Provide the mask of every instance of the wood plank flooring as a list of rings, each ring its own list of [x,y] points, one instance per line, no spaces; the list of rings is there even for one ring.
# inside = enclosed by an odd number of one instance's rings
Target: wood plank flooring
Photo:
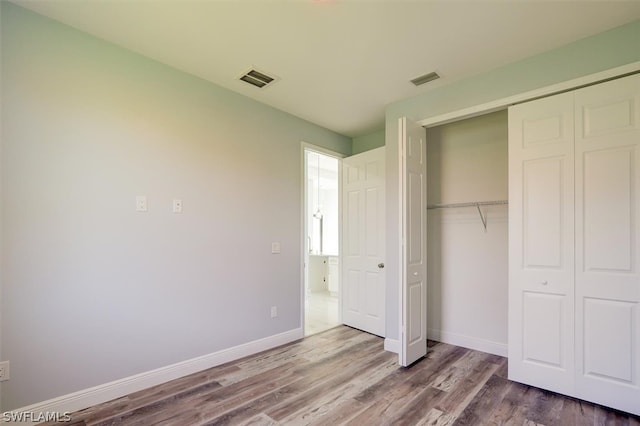
[[[506,358],[431,341],[428,357],[408,368],[400,368],[397,364],[397,355],[383,351],[383,339],[343,326],[341,326],[308,338],[179,379],[71,414],[72,422],[60,425],[254,425],[495,425],[621,425],[640,426],[640,418],[506,380],[507,367]]]

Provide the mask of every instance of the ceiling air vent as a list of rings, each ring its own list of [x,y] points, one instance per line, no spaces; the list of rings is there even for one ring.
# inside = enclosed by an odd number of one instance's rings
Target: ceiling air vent
[[[276,80],[276,78],[265,74],[265,73],[258,71],[254,69],[250,69],[250,70],[242,75],[239,79],[258,88],[262,88],[268,85]]]
[[[435,72],[431,72],[431,73],[412,79],[411,81],[415,86],[419,86],[426,83],[440,78],[440,76]]]

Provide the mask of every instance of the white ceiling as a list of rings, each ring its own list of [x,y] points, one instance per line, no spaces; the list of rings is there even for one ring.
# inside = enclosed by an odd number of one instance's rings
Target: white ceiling
[[[17,4],[144,55],[345,135],[358,136],[383,128],[385,105],[545,51],[635,20],[640,19],[640,0],[622,2],[610,1],[477,0],[473,1],[445,0],[415,1],[389,0],[233,0],[112,0],[90,1],[66,0],[14,0]],[[260,90],[236,79],[251,66],[276,75],[281,79],[270,87]],[[443,78],[418,88],[409,83],[410,79],[436,70]]]

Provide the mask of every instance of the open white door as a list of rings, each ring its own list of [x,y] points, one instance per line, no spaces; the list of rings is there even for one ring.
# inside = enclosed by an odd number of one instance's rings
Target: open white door
[[[384,272],[385,230],[385,147],[376,149],[343,159],[342,188],[343,199],[342,208],[343,221],[342,246],[342,284],[342,320],[344,324],[382,337],[385,335],[385,276]]]
[[[427,354],[427,334],[426,239],[426,133],[424,128],[401,117],[399,123],[400,217],[402,222],[400,243],[401,295],[401,341],[399,357],[400,366],[408,366]]]

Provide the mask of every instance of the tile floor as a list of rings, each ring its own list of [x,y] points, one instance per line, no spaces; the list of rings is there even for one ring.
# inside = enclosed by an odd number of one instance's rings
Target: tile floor
[[[305,336],[309,336],[329,329],[340,325],[339,316],[339,308],[338,297],[332,295],[327,291],[321,292],[311,292],[307,293],[305,303]]]

